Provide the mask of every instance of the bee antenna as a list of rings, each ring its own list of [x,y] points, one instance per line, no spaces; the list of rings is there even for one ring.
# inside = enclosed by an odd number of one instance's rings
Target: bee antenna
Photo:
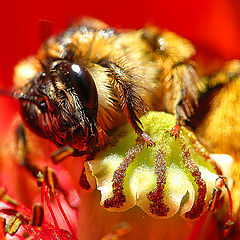
[[[8,97],[13,97],[11,98],[18,99],[19,98],[21,93],[16,91],[17,90],[11,91],[3,89],[0,89],[0,95]]]
[[[46,40],[52,35],[53,31],[53,22],[49,21],[50,20],[40,19],[39,21],[39,25],[40,39],[42,43],[43,41],[43,44],[45,40]]]
[[[0,90],[0,95],[5,96],[12,97],[13,95],[13,93],[7,90],[1,89]]]
[[[11,98],[18,99],[23,98],[23,91],[20,89],[15,89],[12,91],[7,90],[3,89],[0,89],[0,95],[8,97],[13,97]]]

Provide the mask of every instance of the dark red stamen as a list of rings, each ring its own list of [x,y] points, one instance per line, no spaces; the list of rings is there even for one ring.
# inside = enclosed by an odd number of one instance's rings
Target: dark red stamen
[[[162,150],[160,149],[157,154],[155,160],[155,172],[157,175],[157,187],[147,195],[148,199],[154,203],[152,204],[151,204],[149,209],[151,213],[157,216],[166,216],[170,209],[169,208],[166,204],[165,205],[163,200],[164,196],[164,187],[166,183],[166,162],[165,157],[166,159],[166,153]]]
[[[114,173],[112,181],[113,182],[112,186],[113,190],[113,197],[109,198],[104,201],[104,207],[106,208],[110,208],[114,207],[118,208],[122,207],[125,202],[126,202],[126,198],[123,192],[123,187],[124,178],[126,174],[126,172],[129,166],[133,161],[136,157],[137,154],[142,150],[144,145],[144,141],[141,139],[139,139],[136,145],[132,148],[126,153],[126,157],[123,160],[123,161],[118,168]]]
[[[77,239],[77,237],[74,230],[73,229],[73,228],[68,218],[67,217],[67,216],[62,206],[57,193],[56,192],[55,197],[56,201],[61,212],[69,228],[70,232],[71,232],[73,237],[76,239]]]
[[[198,218],[201,214],[203,211],[203,210],[205,203],[205,198],[207,190],[206,189],[206,184],[204,180],[202,179],[201,174],[197,165],[192,161],[189,149],[188,149],[184,143],[182,143],[183,151],[183,158],[185,166],[188,168],[194,178],[194,180],[198,186],[198,195],[196,200],[195,201],[191,210],[185,214],[185,217],[191,219]]]

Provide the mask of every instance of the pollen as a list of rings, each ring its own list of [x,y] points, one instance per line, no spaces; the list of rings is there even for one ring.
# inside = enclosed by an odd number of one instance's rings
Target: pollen
[[[187,220],[191,220],[199,218],[206,210],[211,201],[213,190],[216,180],[220,175],[224,174],[220,166],[203,147],[191,131],[182,126],[177,138],[172,135],[170,130],[176,125],[176,118],[172,115],[166,113],[156,112],[150,112],[140,119],[147,134],[151,136],[156,145],[148,147],[145,142],[140,142],[133,129],[128,125],[124,126],[115,133],[115,138],[120,140],[114,147],[110,147],[98,155],[95,160],[84,164],[90,169],[87,172],[89,180],[93,176],[96,180],[97,188],[101,193],[101,205],[109,211],[116,212],[125,211],[136,206],[140,208],[149,215],[155,218],[168,218],[178,214]],[[224,193],[220,196],[228,200],[228,196]]]

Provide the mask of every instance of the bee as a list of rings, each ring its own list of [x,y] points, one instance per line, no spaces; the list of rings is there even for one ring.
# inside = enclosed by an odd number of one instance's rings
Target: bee
[[[153,139],[144,131],[139,118],[150,110],[163,111],[174,114],[177,119],[176,125],[170,132],[171,136],[177,137],[181,127],[185,122],[191,120],[201,92],[201,84],[206,81],[205,86],[214,87],[222,83],[221,72],[208,78],[199,79],[194,67],[195,63],[190,58],[196,53],[193,45],[187,40],[174,33],[151,26],[146,27],[139,30],[123,30],[115,29],[100,21],[94,19],[84,18],[59,35],[51,37],[44,42],[35,56],[31,56],[21,62],[16,66],[14,76],[15,90],[10,94],[20,102],[22,120],[33,133],[54,143],[60,149],[51,156],[56,162],[70,155],[77,156],[83,156],[90,161],[96,153],[100,151],[112,141],[113,132],[123,124],[129,122],[138,136],[149,146],[155,145]],[[21,124],[17,129],[17,154],[18,162],[22,162],[36,178],[40,169],[32,165],[28,160],[27,138],[24,132],[24,128]],[[224,78],[227,82],[234,72],[234,77],[239,78],[239,63],[237,63],[237,69],[223,70]],[[212,198],[209,208],[213,210],[220,195],[220,189]],[[85,188],[89,187],[83,170],[79,181],[85,184]],[[202,133],[197,126],[196,131]],[[212,128],[213,136],[216,129]],[[220,180],[226,184],[220,176]]]
[[[21,62],[16,66],[14,80],[16,87],[13,96],[20,101],[22,118],[26,125],[36,134],[53,142],[61,149],[66,150],[66,146],[70,147],[72,155],[79,155],[91,156],[101,149],[108,143],[112,132],[127,121],[131,124],[139,137],[144,139],[148,146],[155,144],[142,127],[139,118],[150,110],[160,110],[175,114],[178,120],[178,125],[170,132],[176,136],[181,122],[188,119],[193,114],[193,106],[197,103],[199,79],[189,58],[196,52],[189,41],[169,31],[163,31],[153,27],[148,27],[138,30],[117,30],[98,20],[85,18],[69,28],[64,33],[50,38],[43,43],[36,56],[32,56]]]

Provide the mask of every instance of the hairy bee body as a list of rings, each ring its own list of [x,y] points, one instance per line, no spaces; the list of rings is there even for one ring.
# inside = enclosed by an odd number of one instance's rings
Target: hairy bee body
[[[59,129],[54,131],[48,125],[56,119],[57,114],[62,115],[62,110],[55,111],[56,116],[50,120],[42,119],[46,122],[41,127],[37,126],[31,127],[33,131],[55,142],[58,146],[69,145],[74,148],[88,151],[87,146],[88,138],[98,138],[91,144],[91,150],[96,145],[104,145],[101,135],[107,135],[114,129],[128,120],[139,135],[144,135],[138,118],[149,110],[163,110],[174,114],[179,118],[186,120],[192,113],[192,108],[197,99],[197,88],[198,78],[192,66],[188,61],[195,51],[192,45],[186,40],[171,32],[163,31],[153,27],[136,30],[122,31],[112,29],[105,24],[96,20],[84,19],[59,36],[48,39],[42,46],[37,55],[22,62],[15,69],[15,83],[27,97],[28,102],[30,89],[39,88],[49,84],[48,89],[43,91],[47,98],[54,99],[55,105],[61,105],[62,99],[67,97],[69,102],[74,100],[66,95],[67,91],[71,91],[67,84],[58,81],[58,77],[67,73],[61,74],[61,67],[56,71],[52,65],[60,61],[83,66],[92,78],[96,86],[98,106],[95,126],[98,130],[92,130],[93,126],[89,126],[91,134],[86,138],[84,146],[64,139],[68,133],[62,134],[61,138],[56,141],[49,135],[56,135],[63,130]],[[53,83],[43,83],[40,87],[40,74],[47,73],[54,75],[54,71],[58,74]],[[42,113],[35,113],[28,108],[23,117],[26,121],[27,115]],[[71,139],[80,142],[82,141],[71,134]],[[27,125],[31,125],[35,120],[31,119]],[[67,112],[75,111],[68,107]],[[41,97],[32,97],[37,101]],[[94,121],[86,117],[85,121]],[[57,122],[51,125],[62,125]],[[33,78],[36,84],[32,85]],[[67,123],[71,120],[65,118]],[[64,91],[64,96],[60,93]]]

